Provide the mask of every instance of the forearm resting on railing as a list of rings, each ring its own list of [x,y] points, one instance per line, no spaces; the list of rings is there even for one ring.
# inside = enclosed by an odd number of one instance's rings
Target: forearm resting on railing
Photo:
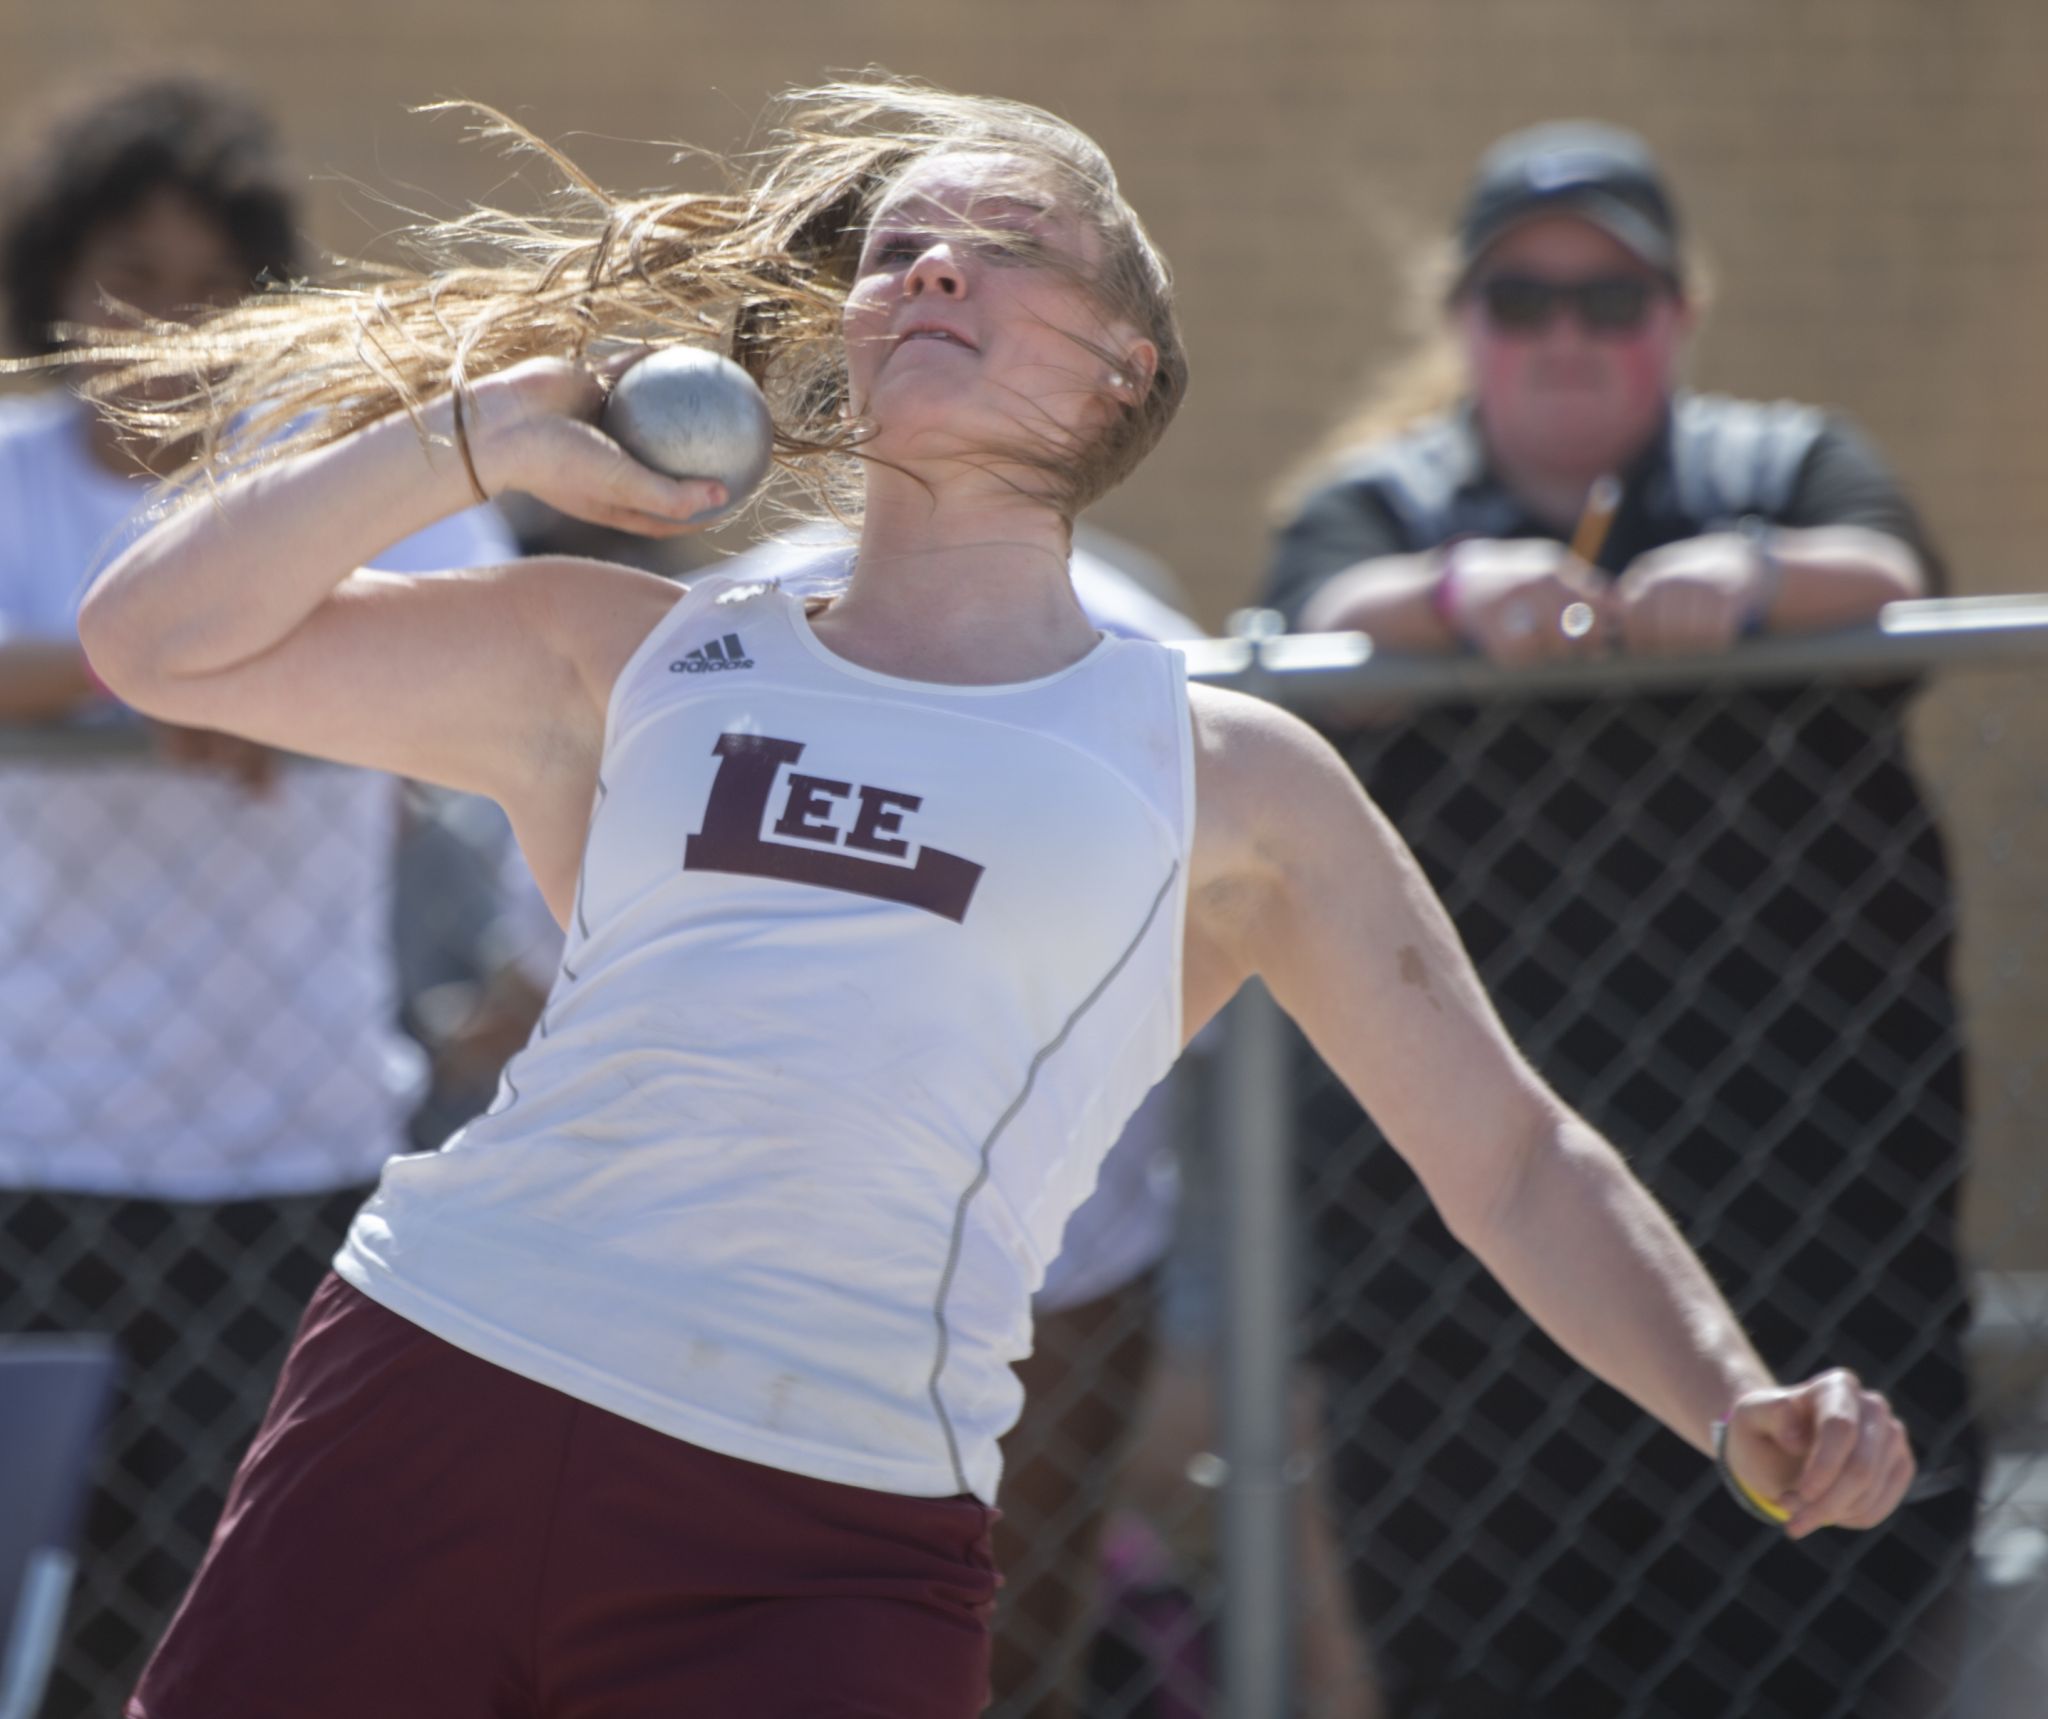
[[[1927,579],[1912,549],[1894,537],[1863,527],[1833,526],[1776,532],[1771,541],[1771,557],[1778,563],[1776,585],[1763,620],[1769,630],[1794,633],[1818,631],[1867,622],[1889,603],[1926,596]]]

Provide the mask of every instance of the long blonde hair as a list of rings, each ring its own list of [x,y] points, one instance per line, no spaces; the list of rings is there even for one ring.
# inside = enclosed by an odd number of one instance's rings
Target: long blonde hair
[[[690,343],[729,352],[765,389],[776,423],[776,460],[812,498],[843,518],[858,503],[858,450],[872,428],[849,416],[841,315],[870,214],[892,183],[925,158],[966,151],[1020,156],[1101,238],[1101,260],[1086,276],[1104,314],[1133,326],[1160,354],[1141,391],[1088,446],[1015,451],[1051,475],[1053,499],[1069,517],[1127,476],[1166,430],[1186,390],[1187,368],[1167,266],[1122,195],[1103,151],[1066,120],[1022,103],[957,94],[880,73],[788,94],[767,148],[731,161],[707,155],[726,188],[621,199],[604,190],[561,151],[494,109],[460,102],[483,138],[543,157],[562,184],[538,215],[484,207],[409,231],[404,266],[351,265],[331,284],[286,283],[185,326],[66,331],[96,367],[84,387],[130,429],[161,442],[194,441],[209,472],[317,446],[401,408],[416,415],[424,400],[535,355],[582,356],[594,343]],[[138,386],[181,379],[189,386],[168,402]]]

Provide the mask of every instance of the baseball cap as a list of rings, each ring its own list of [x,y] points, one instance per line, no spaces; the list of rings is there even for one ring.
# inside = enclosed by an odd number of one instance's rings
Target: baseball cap
[[[1563,121],[1539,125],[1510,135],[1495,143],[1481,160],[1459,219],[1460,284],[1495,240],[1517,225],[1546,215],[1567,213],[1596,225],[1677,285],[1682,274],[1678,217],[1656,159],[1642,138],[1622,128],[1588,121]]]

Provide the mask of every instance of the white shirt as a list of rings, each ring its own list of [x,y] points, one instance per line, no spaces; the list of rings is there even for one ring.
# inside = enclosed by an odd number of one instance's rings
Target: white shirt
[[[1086,1305],[1129,1283],[1158,1263],[1171,1243],[1179,1204],[1176,1091],[1173,1081],[1163,1081],[1145,1099],[1103,1161],[1092,1193],[1073,1214],[1033,1302],[1035,1311],[1044,1315]],[[1090,621],[1112,636],[1168,643],[1206,636],[1198,625],[1126,574],[1108,554],[1114,540],[1078,532],[1069,567],[1075,594]],[[854,547],[843,533],[826,528],[771,540],[736,558],[722,570],[737,579],[775,578],[786,590],[809,594],[837,589],[850,573]]]
[[[403,1142],[403,1122],[424,1084],[424,1056],[397,1028],[389,914],[397,797],[388,776],[295,762],[258,798],[214,773],[171,768],[128,752],[85,758],[52,753],[0,759],[0,819],[6,866],[0,923],[0,1185],[172,1199],[215,1200],[313,1191],[367,1182]],[[141,528],[149,485],[108,473],[89,453],[86,411],[67,394],[0,402],[0,639],[76,639],[76,610],[95,573]],[[516,552],[501,521],[480,508],[408,541],[376,565],[416,572],[503,560]]]
[[[390,1308],[496,1364],[700,1446],[820,1478],[914,1495],[995,1494],[999,1437],[1016,1418],[1031,1294],[1115,1135],[1179,1051],[1181,939],[1192,823],[1192,742],[1178,654],[1114,638],[1059,674],[1011,686],[945,687],[877,674],[832,655],[783,591],[702,579],[639,648],[612,692],[598,792],[561,973],[532,1042],[509,1064],[499,1102],[439,1153],[395,1160],[336,1263],[346,1278]]]

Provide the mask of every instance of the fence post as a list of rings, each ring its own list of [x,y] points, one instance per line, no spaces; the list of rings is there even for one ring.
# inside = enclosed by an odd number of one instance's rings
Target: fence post
[[[1226,1719],[1280,1719],[1289,1709],[1294,1683],[1294,1562],[1290,1540],[1290,1392],[1293,1331],[1292,1161],[1286,1079],[1287,1041],[1281,1013],[1262,984],[1253,981],[1232,1004],[1222,1062],[1224,1139],[1219,1157],[1225,1217],[1225,1315],[1221,1381],[1223,1454],[1221,1655]],[[1263,641],[1285,629],[1272,611],[1254,611],[1233,620],[1233,629],[1251,645],[1251,671],[1239,685],[1258,693]]]

